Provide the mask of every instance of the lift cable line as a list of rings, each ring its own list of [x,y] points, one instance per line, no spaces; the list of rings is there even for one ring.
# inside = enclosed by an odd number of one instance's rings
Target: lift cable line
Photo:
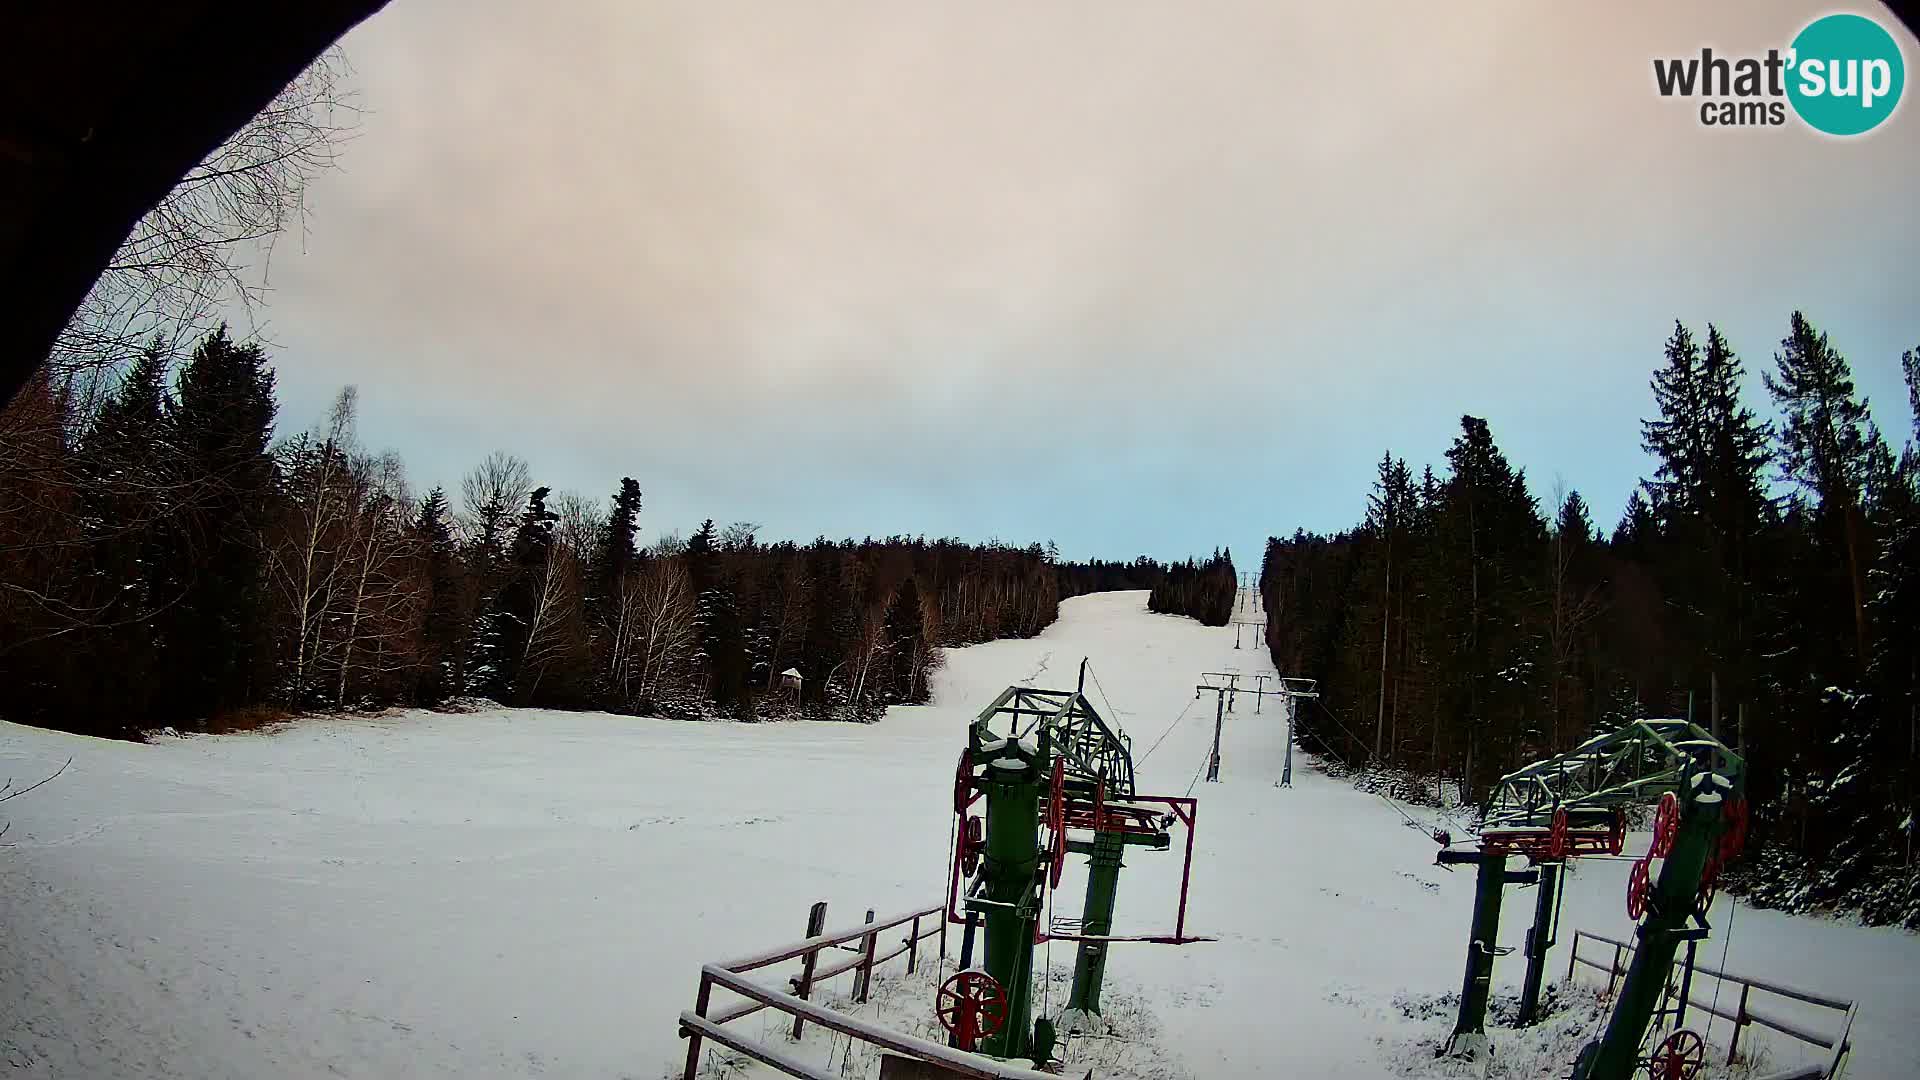
[[[1727,962],[1733,931],[1734,919],[1739,903],[1738,896],[1730,896],[1725,935],[1723,941],[1723,952],[1718,969],[1722,972],[1727,971]],[[1717,1015],[1721,986],[1726,982],[1725,978],[1716,978],[1714,993],[1711,1006],[1706,1010],[1708,1017],[1707,1026],[1710,1033],[1713,1016]],[[1736,1024],[1736,1034],[1738,1029]]]
[[[1203,760],[1200,766],[1196,771],[1186,790],[1186,795],[1190,797],[1194,789],[1200,781],[1201,776],[1207,771],[1209,766],[1214,760],[1214,755],[1210,752]]]
[[[1316,698],[1316,703],[1324,714],[1361,747],[1362,752],[1371,760],[1372,756],[1367,750],[1364,743],[1321,701]],[[1471,828],[1452,815],[1442,804],[1433,808],[1464,834],[1472,833]],[[1338,754],[1322,740],[1315,736],[1315,740],[1330,756],[1338,758]],[[1415,824],[1413,827],[1421,828],[1431,835],[1436,831],[1427,826]],[[1393,805],[1393,801],[1376,790],[1372,793]],[[1407,816],[1396,804],[1395,808],[1403,817]]]
[[[950,861],[947,870],[949,879],[958,877],[957,864],[961,857],[960,841],[962,825],[962,820],[958,814],[951,819],[947,847]],[[944,983],[944,966],[946,958],[944,946],[939,953],[936,969],[936,984]]]
[[[1087,675],[1091,677],[1094,684],[1108,710],[1108,714],[1122,730],[1121,737],[1130,743],[1130,739],[1126,736],[1119,711],[1112,703],[1098,677],[1097,672],[1092,668],[1088,659],[1083,657],[1082,666]]]
[[[1424,834],[1431,835],[1432,831],[1430,827],[1416,820],[1396,803],[1376,790],[1369,790],[1370,793],[1387,805],[1402,817],[1407,827],[1420,831]],[[1315,734],[1309,731],[1307,736],[1315,741],[1331,757],[1337,757],[1329,746]]]
[[[1147,760],[1189,713],[1193,703],[1199,700],[1197,693],[1195,698],[1189,701],[1172,723],[1161,734],[1136,763],[1136,767],[1143,766]]]

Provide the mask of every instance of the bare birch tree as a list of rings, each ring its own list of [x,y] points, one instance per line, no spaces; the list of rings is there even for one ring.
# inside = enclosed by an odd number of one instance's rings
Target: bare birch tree
[[[755,546],[757,533],[761,527],[758,522],[738,521],[727,526],[720,534],[718,547],[725,552],[735,552],[751,550]]]
[[[858,718],[866,698],[868,683],[875,665],[888,654],[892,643],[888,640],[885,611],[877,608],[868,611],[860,623],[851,659],[852,669],[849,674],[850,690],[850,705]]]
[[[633,663],[636,667],[634,701],[650,704],[659,698],[664,681],[692,652],[695,634],[695,600],[683,555],[654,555],[636,573],[630,600],[633,610],[629,618],[634,626]]]
[[[335,592],[344,565],[342,534],[353,494],[352,469],[356,390],[349,386],[341,391],[323,428],[297,437],[278,451],[284,481],[285,515],[279,536],[267,545],[268,576],[294,626],[293,667],[283,692],[289,704],[299,705],[309,692],[326,622],[335,607]]]
[[[351,681],[390,674],[411,665],[418,652],[418,636],[425,608],[427,587],[419,572],[417,543],[407,518],[412,505],[401,461],[390,453],[375,457],[362,457],[355,462],[356,494],[348,527],[347,588],[341,588],[343,635],[334,700],[337,707],[346,705]]]
[[[457,519],[463,538],[469,545],[502,555],[507,548],[517,515],[534,489],[530,467],[524,460],[503,451],[495,450],[462,478],[462,508]]]
[[[522,685],[518,692],[525,699],[534,694],[550,667],[566,659],[582,646],[581,573],[584,554],[574,543],[578,536],[578,526],[570,533],[564,514],[547,547],[545,560],[538,569],[523,651],[518,668]]]
[[[287,230],[304,224],[306,185],[335,162],[341,145],[353,135],[358,113],[347,85],[352,71],[339,48],[326,52],[258,114],[191,172],[137,224],[58,338],[47,363],[56,382],[89,399],[105,386],[104,376],[147,342],[158,340],[170,347],[205,333],[224,311],[236,307],[248,313],[264,299],[274,241]]]
[[[621,707],[631,706],[634,702],[633,685],[637,667],[637,651],[641,641],[641,607],[639,601],[641,571],[630,568],[611,583],[612,594],[608,599],[609,620],[605,628],[606,640],[606,680]]]
[[[605,524],[605,511],[599,500],[571,491],[561,493],[554,498],[555,530],[557,538],[571,547],[577,558],[583,565],[589,553],[596,549]]]

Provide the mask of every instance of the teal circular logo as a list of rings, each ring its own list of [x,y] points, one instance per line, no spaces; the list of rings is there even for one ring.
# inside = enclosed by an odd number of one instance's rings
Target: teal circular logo
[[[1850,136],[1871,131],[1890,116],[1899,102],[1904,85],[1904,59],[1897,41],[1875,21],[1856,14],[1835,14],[1819,18],[1802,29],[1791,44],[1787,95],[1796,113],[1810,126],[1829,135]]]

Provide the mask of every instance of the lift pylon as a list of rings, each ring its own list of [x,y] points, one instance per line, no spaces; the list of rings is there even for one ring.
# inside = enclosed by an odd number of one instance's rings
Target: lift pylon
[[[1291,788],[1291,779],[1297,702],[1301,700],[1318,699],[1320,695],[1316,692],[1317,680],[1305,678],[1284,676],[1279,678],[1282,694],[1287,698],[1287,729],[1282,773],[1280,787]]]
[[[1533,1021],[1555,918],[1559,869],[1566,859],[1623,850],[1626,806],[1659,802],[1653,849],[1641,862],[1629,903],[1641,942],[1604,1037],[1584,1050],[1575,1068],[1574,1080],[1627,1080],[1638,1064],[1638,1051],[1680,941],[1702,939],[1708,931],[1703,903],[1720,863],[1738,851],[1737,823],[1743,820],[1744,761],[1701,728],[1683,719],[1639,720],[1588,740],[1569,752],[1526,766],[1497,781],[1485,807],[1476,852],[1441,851],[1439,863],[1476,863],[1480,869],[1461,1006],[1449,1050],[1475,1054],[1485,1049],[1486,985],[1490,985],[1498,926],[1499,892],[1516,877],[1504,869],[1506,858],[1519,853],[1537,866],[1526,878],[1541,885],[1528,951],[1521,1023]],[[1654,858],[1666,860],[1653,887],[1649,870]]]
[[[1005,1021],[980,1044],[985,1054],[1046,1060],[1053,1040],[1053,1019],[1033,1021],[1032,960],[1034,945],[1054,938],[1078,942],[1072,993],[1063,1017],[1097,1015],[1108,947],[1121,940],[1179,944],[1212,939],[1186,935],[1184,919],[1198,805],[1194,799],[1143,795],[1135,790],[1129,739],[1113,730],[1081,692],[1014,686],[1003,691],[974,721],[956,774],[955,811],[962,819],[949,892],[948,919],[959,922],[978,921],[986,929],[985,972],[1001,989]],[[1174,824],[1184,825],[1187,835],[1179,904],[1172,933],[1124,937],[1112,935],[1112,919],[1123,852],[1128,847],[1167,850]],[[1049,891],[1058,887],[1068,853],[1090,855],[1089,887],[1078,922],[1043,923]],[[980,800],[985,804],[984,823],[968,812]]]

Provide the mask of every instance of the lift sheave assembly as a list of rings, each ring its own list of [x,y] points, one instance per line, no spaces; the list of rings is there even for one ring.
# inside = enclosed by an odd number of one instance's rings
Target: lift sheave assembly
[[[1527,968],[1519,1016],[1523,1025],[1536,1020],[1546,952],[1551,945],[1559,876],[1566,860],[1584,855],[1620,855],[1626,842],[1625,807],[1655,805],[1653,840],[1630,874],[1625,908],[1636,923],[1638,945],[1602,1037],[1584,1047],[1573,1069],[1574,1080],[1624,1080],[1643,1069],[1655,1080],[1690,1080],[1701,1068],[1705,1046],[1695,1033],[1677,1027],[1684,1014],[1687,987],[1683,983],[1673,1015],[1676,1030],[1648,1053],[1641,1050],[1649,1027],[1657,1018],[1675,956],[1683,943],[1691,953],[1712,931],[1707,919],[1720,869],[1739,853],[1747,831],[1743,760],[1706,731],[1684,719],[1639,720],[1501,778],[1490,795],[1476,850],[1442,850],[1439,863],[1476,865],[1478,881],[1459,1017],[1446,1050],[1473,1057],[1487,1051],[1485,1026],[1502,894],[1507,883],[1538,884],[1536,917],[1527,939]],[[1519,872],[1506,869],[1511,855],[1525,856],[1535,866]]]
[[[1138,794],[1128,739],[1115,733],[1081,692],[1014,686],[1003,691],[973,722],[955,774],[956,840],[949,883],[947,918],[965,925],[960,973],[942,986],[936,1005],[955,1046],[1003,1058],[1027,1058],[1043,1065],[1050,1057],[1059,1031],[1096,1031],[1107,950],[1120,941],[1179,945],[1211,939],[1185,933],[1185,910],[1192,860],[1196,799]],[[1112,924],[1123,853],[1128,847],[1169,850],[1176,824],[1185,832],[1180,898],[1171,932],[1115,937]],[[1051,939],[1078,943],[1071,992],[1062,1014],[1032,1020],[1034,947]],[[1087,889],[1079,919],[1046,917],[1069,855],[1089,856]],[[974,965],[974,935],[984,929],[983,962]]]

